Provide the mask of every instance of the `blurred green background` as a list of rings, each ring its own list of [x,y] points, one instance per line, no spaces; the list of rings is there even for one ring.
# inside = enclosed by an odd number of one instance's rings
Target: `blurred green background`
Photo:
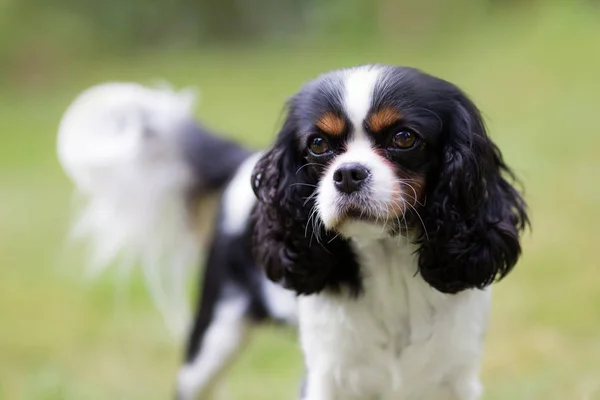
[[[534,228],[524,238],[524,256],[514,272],[497,287],[482,373],[486,399],[600,399],[600,276],[598,256],[600,217],[600,137],[597,120],[600,113],[600,1],[465,0],[379,1],[341,0],[181,0],[163,1],[141,0],[0,0],[0,399],[169,399],[181,354],[181,344],[171,340],[138,275],[124,282],[111,273],[94,282],[85,282],[81,260],[64,242],[70,207],[70,187],[55,158],[55,136],[59,118],[71,100],[86,87],[107,80],[133,80],[148,84],[163,78],[177,85],[193,85],[202,89],[198,115],[207,125],[254,146],[266,146],[274,137],[285,99],[305,81],[329,69],[370,62],[412,65],[452,81],[466,90],[483,110],[492,135],[525,184]],[[260,330],[222,387],[218,399],[295,399],[303,367],[293,332],[270,327]]]

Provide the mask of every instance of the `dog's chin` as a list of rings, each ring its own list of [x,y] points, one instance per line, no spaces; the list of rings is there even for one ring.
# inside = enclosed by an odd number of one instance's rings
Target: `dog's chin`
[[[373,216],[357,210],[351,209],[337,215],[329,224],[325,223],[328,229],[337,233],[346,238],[380,239],[393,236],[394,229],[389,219]]]
[[[377,222],[357,219],[348,218],[339,224],[336,230],[342,236],[349,239],[351,238],[364,239],[381,239],[391,237],[390,228],[382,221]]]

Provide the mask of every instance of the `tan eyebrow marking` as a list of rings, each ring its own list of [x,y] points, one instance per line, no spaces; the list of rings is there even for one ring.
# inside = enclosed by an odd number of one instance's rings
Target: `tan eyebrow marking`
[[[317,127],[327,134],[334,135],[340,135],[344,132],[346,127],[346,123],[344,119],[337,115],[332,112],[327,112],[321,116],[316,123]]]
[[[391,107],[383,108],[372,114],[367,118],[367,123],[370,130],[374,132],[379,132],[400,120],[402,117],[401,113],[397,110]]]

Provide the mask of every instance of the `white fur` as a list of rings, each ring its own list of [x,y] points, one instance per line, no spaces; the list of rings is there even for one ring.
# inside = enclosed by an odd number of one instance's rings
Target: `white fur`
[[[179,372],[177,388],[179,400],[186,400],[205,399],[213,389],[219,375],[230,365],[248,333],[248,324],[244,317],[248,304],[248,298],[243,294],[229,293],[217,306],[211,323],[204,336],[198,353],[191,363],[185,364]]]
[[[381,67],[369,65],[348,69],[343,71],[344,91],[344,105],[346,113],[352,124],[354,129],[354,135],[356,139],[366,137],[363,127],[363,122],[371,106],[371,102],[374,88],[381,71]]]
[[[129,167],[134,163],[162,161],[169,164],[179,161],[179,150],[173,137],[173,127],[192,116],[195,99],[193,93],[189,91],[175,92],[169,89],[151,89],[135,83],[105,83],[88,89],[78,96],[63,115],[59,128],[57,148],[60,163],[67,174],[75,181],[79,189],[87,193],[104,190],[104,186],[113,184],[113,180],[105,178],[118,178],[125,168]],[[149,132],[155,134],[154,140],[144,140],[144,135]]]
[[[277,320],[285,322],[297,326],[298,320],[297,299],[295,293],[279,285],[274,283],[264,276],[262,281],[263,283],[262,288],[265,301],[270,316]]]
[[[251,211],[257,200],[251,185],[251,175],[255,165],[262,154],[257,152],[242,163],[231,182],[228,185],[223,198],[223,218],[222,225],[224,233],[231,235],[237,235],[243,232],[248,222]]]
[[[489,290],[468,290],[455,295],[445,295],[431,288],[417,273],[413,246],[399,243],[399,238],[365,238],[352,241],[364,274],[364,293],[356,299],[347,296],[328,293],[299,297],[299,312],[301,341],[309,374],[306,400],[380,399],[385,400],[427,400],[448,399],[473,400],[479,398],[481,390],[477,374],[490,299]]]
[[[69,106],[60,123],[57,146],[58,158],[65,172],[75,184],[82,207],[72,231],[76,238],[89,239],[91,243],[90,272],[95,275],[114,262],[128,269],[135,264],[141,264],[154,300],[173,333],[180,334],[185,330],[190,315],[184,288],[186,268],[198,262],[199,240],[192,229],[184,196],[193,182],[191,172],[181,156],[177,127],[193,118],[194,95],[188,91],[176,92],[170,89],[154,89],[131,83],[106,83],[86,90]]]

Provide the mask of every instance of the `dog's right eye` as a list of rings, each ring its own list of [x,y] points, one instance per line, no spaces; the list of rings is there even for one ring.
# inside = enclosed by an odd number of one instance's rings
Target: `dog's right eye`
[[[408,130],[403,130],[393,135],[390,147],[393,149],[408,150],[414,147],[419,141],[419,137],[414,133]]]
[[[316,137],[312,137],[309,141],[309,151],[314,155],[322,155],[328,152],[329,150],[329,146],[326,140],[323,138],[319,136],[314,136]]]

